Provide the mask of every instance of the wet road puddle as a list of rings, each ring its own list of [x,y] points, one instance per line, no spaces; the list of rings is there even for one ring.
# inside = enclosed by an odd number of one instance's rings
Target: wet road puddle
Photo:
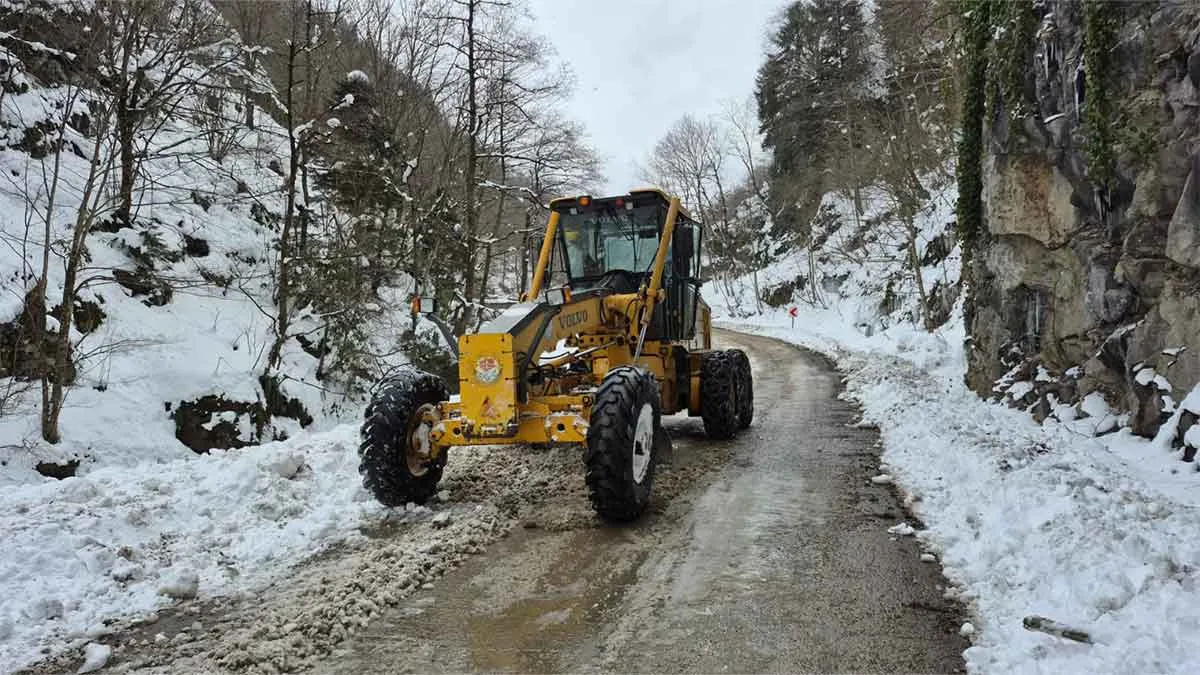
[[[559,670],[575,659],[571,656],[563,660],[563,652],[578,653],[606,622],[610,613],[621,604],[629,587],[636,581],[637,570],[648,552],[644,549],[634,552],[627,532],[598,529],[559,535],[567,540],[525,592],[516,594],[517,599],[496,611],[472,614],[467,626],[470,664],[474,670],[514,672],[546,672]],[[528,550],[542,550],[535,536],[519,547]]]
[[[387,625],[372,626],[372,634],[408,635],[439,652],[437,669],[495,672],[550,672],[568,669],[583,655],[596,650],[595,640],[637,580],[637,572],[653,546],[637,528],[620,529],[598,528],[556,533],[520,530],[490,550],[488,555],[468,562],[461,570],[440,580],[436,586],[419,592],[385,620]],[[443,648],[453,645],[449,653]]]

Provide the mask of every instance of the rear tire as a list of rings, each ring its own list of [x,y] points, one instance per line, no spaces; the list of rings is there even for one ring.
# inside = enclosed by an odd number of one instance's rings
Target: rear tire
[[[750,362],[746,354],[740,349],[727,350],[733,361],[737,383],[736,389],[737,393],[738,425],[739,430],[747,429],[751,424],[754,414],[754,404],[753,377]]]
[[[422,505],[435,494],[445,466],[446,456],[443,451],[435,460],[421,459],[421,450],[428,451],[430,425],[422,418],[436,410],[436,405],[448,399],[446,386],[439,377],[415,369],[406,369],[382,384],[367,407],[361,433],[359,470],[363,485],[381,503],[390,507],[398,507],[410,502]]]
[[[657,460],[656,441],[661,442],[661,407],[657,380],[651,372],[634,367],[620,367],[609,372],[597,392],[590,417],[585,456],[586,482],[593,507],[602,519],[617,522],[632,521],[641,515],[649,502]]]
[[[739,428],[738,396],[736,372],[734,360],[729,352],[716,351],[708,354],[704,359],[701,370],[700,392],[701,414],[706,432],[711,439],[732,439]]]

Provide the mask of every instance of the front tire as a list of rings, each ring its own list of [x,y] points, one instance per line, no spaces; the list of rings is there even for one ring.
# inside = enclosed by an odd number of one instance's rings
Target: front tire
[[[407,369],[383,383],[368,405],[361,433],[359,470],[363,485],[381,503],[389,507],[398,507],[410,502],[422,505],[435,494],[445,466],[446,456],[443,451],[435,460],[429,457],[431,447],[429,435],[432,426],[431,419],[436,419],[437,405],[448,398],[446,386],[439,377],[414,369]]]
[[[657,380],[651,372],[633,367],[622,367],[613,370],[606,376],[597,393],[590,417],[585,456],[586,480],[592,505],[599,516],[607,521],[626,522],[638,518],[649,503],[657,459],[656,440],[661,442],[661,409]]]

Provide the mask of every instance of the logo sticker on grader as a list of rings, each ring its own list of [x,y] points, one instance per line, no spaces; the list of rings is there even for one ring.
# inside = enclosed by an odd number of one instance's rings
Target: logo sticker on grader
[[[496,357],[492,356],[482,356],[476,361],[475,370],[476,380],[482,384],[490,384],[494,383],[499,379],[501,372],[501,368],[500,363]]]

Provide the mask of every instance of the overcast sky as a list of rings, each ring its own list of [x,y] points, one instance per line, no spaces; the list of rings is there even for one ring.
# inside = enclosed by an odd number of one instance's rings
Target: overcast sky
[[[608,192],[621,192],[645,184],[636,167],[675,120],[687,112],[700,116],[721,111],[724,101],[751,96],[756,72],[763,58],[770,24],[787,0],[529,0],[538,31],[551,40],[561,60],[567,62],[578,79],[567,113],[585,125],[592,143],[604,158]]]

